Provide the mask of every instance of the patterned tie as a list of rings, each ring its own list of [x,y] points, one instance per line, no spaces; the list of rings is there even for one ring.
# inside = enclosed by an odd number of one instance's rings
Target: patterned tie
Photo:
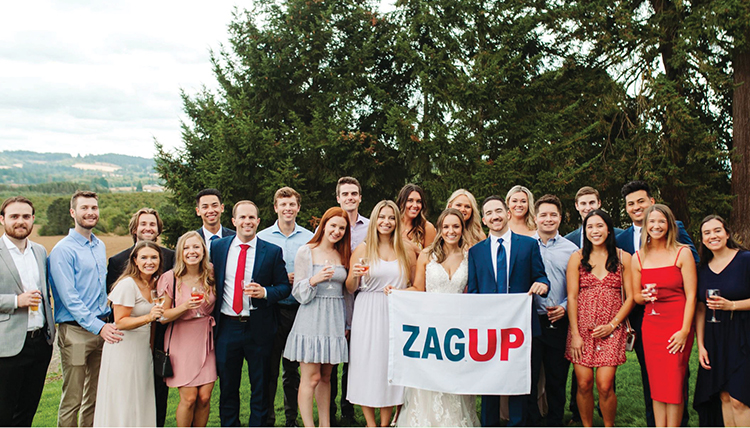
[[[506,273],[507,266],[505,249],[503,245],[503,238],[499,238],[498,241],[499,245],[496,258],[497,260],[497,278],[498,292],[503,293],[508,293]]]
[[[245,274],[247,251],[250,246],[247,244],[240,244],[241,250],[239,257],[235,279],[233,303],[232,307],[236,314],[241,314],[243,307],[243,282]]]

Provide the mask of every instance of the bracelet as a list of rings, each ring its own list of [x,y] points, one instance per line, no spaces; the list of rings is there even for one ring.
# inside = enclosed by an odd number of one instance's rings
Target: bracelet
[[[610,322],[609,324],[612,328],[614,330],[617,328]]]

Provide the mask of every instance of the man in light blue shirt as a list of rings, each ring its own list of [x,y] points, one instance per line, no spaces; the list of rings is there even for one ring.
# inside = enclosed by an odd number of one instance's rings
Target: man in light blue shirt
[[[558,231],[562,217],[562,204],[555,195],[544,195],[535,202],[537,233],[532,237],[537,240],[547,276],[550,282],[549,291],[546,298],[535,295],[534,300],[542,331],[541,335],[532,339],[532,393],[527,407],[529,411],[527,422],[532,426],[563,426],[565,402],[565,392],[569,363],[565,356],[568,322],[566,315],[567,303],[567,289],[566,274],[568,262],[572,254],[578,250],[577,246],[560,235]],[[539,373],[543,365],[545,376],[545,388],[548,404],[548,412],[546,421],[542,421],[539,409],[536,403]]]
[[[299,304],[292,295],[276,303],[279,309],[278,326],[273,349],[271,354],[268,391],[269,401],[269,407],[267,425],[275,426],[275,414],[273,398],[276,394],[280,360],[283,367],[282,379],[286,425],[295,424],[297,417],[297,396],[299,388],[300,378],[298,371],[299,363],[282,357],[287,338],[294,323]],[[301,207],[300,194],[290,187],[282,187],[275,192],[274,199],[274,210],[277,215],[277,221],[271,226],[261,231],[257,235],[260,239],[278,246],[282,249],[290,284],[294,284],[294,264],[296,255],[299,248],[308,243],[313,236],[312,232],[296,224],[296,218]]]
[[[58,336],[63,374],[63,386],[58,415],[58,427],[93,426],[93,421],[103,342],[115,343],[121,340],[122,334],[114,325],[105,322],[110,311],[107,305],[106,272],[107,259],[105,245],[92,232],[99,219],[98,195],[94,192],[78,191],[71,198],[70,213],[75,221],[75,226],[68,235],[55,245],[48,258],[49,280],[55,303],[55,322],[59,324]]]

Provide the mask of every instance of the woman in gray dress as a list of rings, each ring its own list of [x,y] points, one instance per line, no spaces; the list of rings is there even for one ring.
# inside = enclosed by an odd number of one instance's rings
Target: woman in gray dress
[[[301,377],[298,395],[298,404],[305,427],[314,427],[313,408],[313,397],[317,401],[320,426],[330,426],[330,378],[333,365],[348,361],[348,347],[345,336],[344,287],[351,253],[349,221],[346,212],[338,207],[328,209],[322,218],[321,224],[310,242],[299,249],[295,259],[295,279],[292,294],[301,304],[286,343],[284,358],[299,362]]]

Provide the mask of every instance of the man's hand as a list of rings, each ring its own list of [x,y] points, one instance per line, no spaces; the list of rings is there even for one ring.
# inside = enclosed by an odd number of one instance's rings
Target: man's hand
[[[107,323],[101,328],[99,335],[108,343],[113,344],[117,343],[122,340],[123,333],[113,324]]]
[[[548,291],[548,287],[546,284],[538,282],[534,282],[530,288],[528,294],[531,295],[533,294],[542,295],[546,294]]]
[[[565,316],[566,313],[565,308],[559,305],[552,308],[553,309],[548,308],[547,311],[549,319],[550,322],[553,323],[561,319]]]
[[[41,302],[41,292],[38,290],[28,291],[17,296],[18,306],[19,308],[23,308],[33,306],[39,306]]]

